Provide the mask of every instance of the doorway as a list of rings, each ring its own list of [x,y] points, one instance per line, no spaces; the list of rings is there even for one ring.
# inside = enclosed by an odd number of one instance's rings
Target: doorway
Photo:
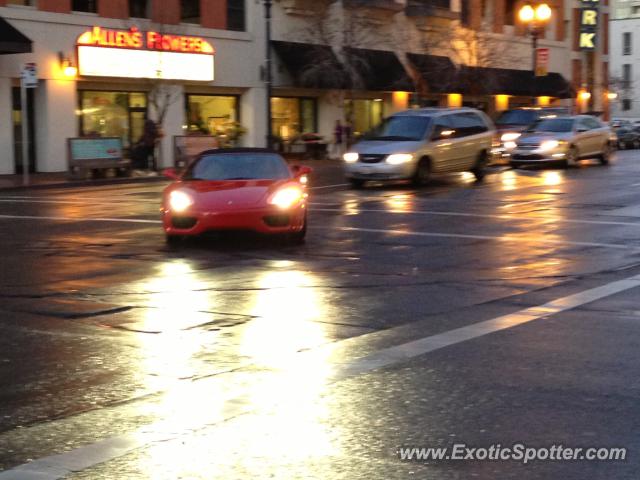
[[[12,87],[12,116],[13,132],[14,154],[14,171],[18,174],[24,173],[24,161],[22,135],[22,111],[20,87]],[[27,89],[27,111],[28,131],[29,135],[28,142],[29,160],[28,171],[35,174],[36,168],[35,125],[34,104],[34,89]]]

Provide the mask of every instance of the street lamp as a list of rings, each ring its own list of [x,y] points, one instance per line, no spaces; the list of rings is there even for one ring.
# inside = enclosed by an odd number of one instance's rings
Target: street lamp
[[[535,4],[536,5],[527,4],[520,8],[518,15],[521,22],[528,27],[532,37],[533,53],[533,71],[535,77],[536,67],[537,43],[539,37],[544,30],[552,15],[552,11],[548,4],[545,3]]]

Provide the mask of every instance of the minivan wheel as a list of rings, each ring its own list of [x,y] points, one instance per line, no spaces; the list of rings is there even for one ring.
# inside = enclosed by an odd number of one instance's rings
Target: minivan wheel
[[[599,160],[602,165],[605,165],[609,164],[611,152],[611,148],[608,144],[604,144],[602,152],[599,156]]]
[[[348,179],[350,184],[352,188],[357,189],[361,189],[364,185],[365,181],[361,179],[349,178],[351,179]]]
[[[429,181],[431,177],[431,161],[427,158],[422,158],[419,162],[417,166],[416,170],[412,179],[412,183],[416,186],[422,186],[426,185]]]
[[[471,170],[475,177],[477,181],[483,180],[486,174],[487,156],[485,152],[479,153],[479,155],[475,165]]]

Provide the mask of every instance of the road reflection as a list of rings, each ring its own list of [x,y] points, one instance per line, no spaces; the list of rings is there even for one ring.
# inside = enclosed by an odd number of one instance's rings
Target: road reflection
[[[200,353],[216,346],[202,330],[180,330],[184,326],[200,320],[201,313],[214,309],[199,277],[187,261],[178,261],[159,267],[158,275],[144,285],[150,293],[149,305],[153,307],[146,321],[155,327],[164,322],[166,329],[163,334],[139,339],[143,358],[141,368],[154,387],[162,386],[165,390],[158,401],[146,403],[141,414],[157,418],[156,423],[137,433],[160,440],[135,459],[135,469],[150,478],[227,478],[225,472],[247,472],[246,478],[256,477],[272,465],[295,464],[298,471],[313,467],[309,460],[338,454],[337,431],[328,427],[328,423],[333,414],[325,395],[333,371],[329,358],[332,349],[324,348],[311,352],[307,349],[328,343],[330,339],[321,320],[328,314],[327,303],[314,287],[321,281],[313,274],[295,269],[295,263],[288,261],[273,261],[270,270],[257,277],[251,312],[255,319],[239,327],[237,351],[246,362],[245,367],[235,372],[194,382],[187,380],[198,370],[194,363]],[[190,431],[189,442],[161,441],[168,436]]]

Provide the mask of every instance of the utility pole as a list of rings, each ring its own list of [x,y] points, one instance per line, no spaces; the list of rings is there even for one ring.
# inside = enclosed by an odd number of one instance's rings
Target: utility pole
[[[266,135],[266,148],[272,148],[272,143],[271,100],[272,87],[271,48],[270,50],[271,34],[271,12],[272,0],[264,0],[265,15],[266,47],[265,74],[266,104],[266,120],[267,124]]]

